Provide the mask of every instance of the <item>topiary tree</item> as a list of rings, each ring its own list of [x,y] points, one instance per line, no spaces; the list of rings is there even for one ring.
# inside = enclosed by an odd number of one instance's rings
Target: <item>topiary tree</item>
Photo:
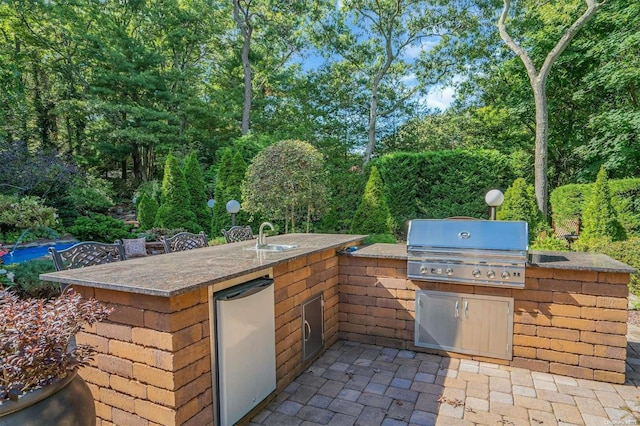
[[[372,166],[362,199],[355,213],[352,223],[351,232],[358,234],[391,234],[391,215],[383,193],[383,185],[381,177],[377,167]]]
[[[527,184],[524,178],[517,178],[509,188],[505,192],[504,201],[497,212],[496,217],[499,220],[504,220],[527,221],[529,229],[529,240],[532,241],[543,231],[547,228],[541,212],[538,208],[535,196],[535,191],[533,185]]]
[[[138,203],[137,212],[137,218],[140,230],[148,230],[154,227],[156,214],[159,208],[158,202],[152,197],[145,193],[144,193]]]
[[[617,218],[617,214],[611,203],[611,195],[606,172],[603,166],[601,167],[592,191],[582,215],[582,229],[580,234],[578,247],[583,249],[588,248],[591,244],[592,240],[621,241],[626,239],[626,232]]]
[[[189,208],[188,202],[189,196],[186,181],[177,159],[173,154],[169,154],[165,162],[163,182],[162,187],[161,202],[155,218],[155,226],[172,229],[179,228],[183,228],[193,232],[198,232],[202,230],[197,223],[195,214]]]
[[[195,214],[198,225],[203,229],[208,229],[211,217],[206,204],[207,200],[205,189],[205,184],[202,171],[195,150],[185,159],[184,172],[189,198],[189,206],[191,211]]]
[[[306,221],[306,230],[309,231],[312,220],[320,217],[326,211],[328,204],[328,195],[323,155],[309,143],[297,140],[285,140],[277,143],[266,148],[255,157],[253,162],[248,168],[242,191],[245,209],[251,213],[263,213],[271,219],[285,220],[285,232],[295,231],[296,220],[302,219]]]

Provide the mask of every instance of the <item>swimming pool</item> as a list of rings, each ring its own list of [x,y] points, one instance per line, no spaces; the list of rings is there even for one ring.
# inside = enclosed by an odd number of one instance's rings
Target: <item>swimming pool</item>
[[[53,243],[45,245],[21,248],[17,248],[13,254],[8,253],[2,257],[3,263],[6,264],[20,263],[36,259],[45,257],[49,255],[48,248],[50,247],[54,247],[58,250],[66,249],[77,243],[77,241],[72,242],[65,242]]]

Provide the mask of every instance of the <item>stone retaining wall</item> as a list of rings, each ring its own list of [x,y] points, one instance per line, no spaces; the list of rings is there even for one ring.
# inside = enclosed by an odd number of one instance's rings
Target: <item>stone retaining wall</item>
[[[514,320],[513,359],[509,361],[445,352],[440,352],[453,357],[476,359],[579,378],[618,383],[623,383],[625,379],[628,286],[629,274],[527,267],[525,289],[515,289],[407,280],[406,260],[341,256],[340,261],[340,337],[344,339],[423,352],[431,350],[414,347],[415,290],[425,290],[509,297],[514,298]]]

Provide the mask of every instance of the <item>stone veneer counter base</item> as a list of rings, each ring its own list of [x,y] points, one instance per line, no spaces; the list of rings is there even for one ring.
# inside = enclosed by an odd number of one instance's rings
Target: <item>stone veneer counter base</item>
[[[617,383],[623,383],[625,379],[628,286],[630,275],[636,270],[604,255],[585,253],[532,251],[529,257],[524,288],[511,288],[444,282],[407,280],[407,266],[406,245],[376,244],[340,255],[340,337],[349,340],[422,352],[434,352],[460,358],[470,358],[574,377]],[[414,346],[416,290],[427,290],[450,293],[514,298],[512,360],[504,360],[424,348]]]

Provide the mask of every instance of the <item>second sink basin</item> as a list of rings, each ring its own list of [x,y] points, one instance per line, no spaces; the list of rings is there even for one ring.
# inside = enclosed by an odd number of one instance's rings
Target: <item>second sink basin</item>
[[[294,249],[298,247],[298,245],[276,244],[267,244],[267,245],[260,247],[259,248],[254,246],[246,248],[246,250],[262,251],[273,252],[282,252]]]

